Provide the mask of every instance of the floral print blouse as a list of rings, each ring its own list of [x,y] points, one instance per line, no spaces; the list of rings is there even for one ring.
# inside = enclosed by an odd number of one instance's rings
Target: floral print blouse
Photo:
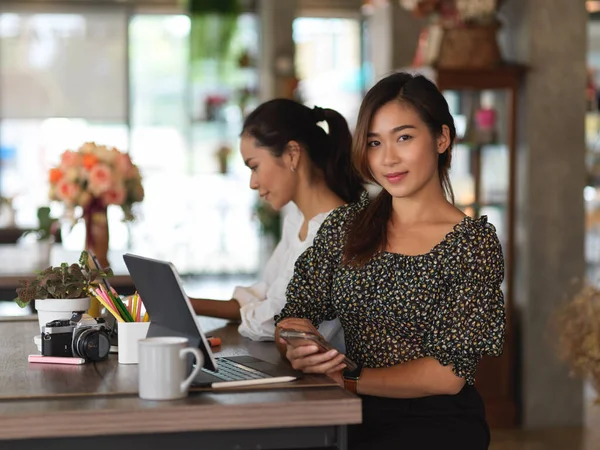
[[[369,201],[364,197],[360,203],[340,207],[330,214],[315,237],[314,242],[296,261],[294,274],[287,288],[286,305],[280,314],[274,317],[277,322],[289,317],[309,319],[316,327],[324,321],[339,318],[345,333],[347,356],[369,368],[387,367],[424,357],[433,357],[443,365],[452,364],[454,373],[473,385],[477,365],[482,355],[498,356],[502,353],[506,319],[501,284],[505,273],[501,247],[494,228],[485,216],[478,219],[466,217],[437,245],[429,253],[413,256],[380,251],[367,265],[360,268],[351,268],[341,264],[345,234],[345,226]]]

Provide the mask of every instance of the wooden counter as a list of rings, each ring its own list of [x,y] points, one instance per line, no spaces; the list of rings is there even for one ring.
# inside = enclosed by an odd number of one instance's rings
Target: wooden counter
[[[99,448],[143,445],[146,450],[174,445],[178,448],[224,449],[240,448],[345,448],[345,425],[361,422],[360,399],[333,385],[329,378],[320,376],[305,377],[299,381],[280,385],[279,389],[219,392],[191,392],[186,399],[171,401],[147,401],[137,398],[137,365],[119,365],[114,354],[107,361],[79,366],[28,364],[27,354],[37,353],[33,340],[38,322],[13,320],[0,323],[0,437],[2,449],[42,447],[46,449]],[[285,364],[272,343],[251,342],[239,336],[236,326],[217,319],[202,319],[204,331],[222,338],[224,346],[216,355],[250,354],[277,364]]]

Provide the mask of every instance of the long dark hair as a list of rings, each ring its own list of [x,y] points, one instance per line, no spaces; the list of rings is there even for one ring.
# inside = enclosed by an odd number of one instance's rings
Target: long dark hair
[[[352,137],[346,120],[335,110],[316,107],[312,109],[290,99],[275,99],[266,102],[257,107],[245,120],[241,134],[253,137],[259,146],[264,147],[277,157],[281,157],[290,141],[296,141],[304,148],[313,164],[322,171],[327,186],[346,202],[357,202],[363,189],[361,179],[353,165],[351,155]],[[316,123],[325,121],[330,129],[328,133]]]
[[[375,182],[370,170],[368,160],[367,134],[373,117],[381,107],[392,101],[398,101],[413,108],[426,125],[433,136],[437,138],[441,135],[444,125],[449,128],[450,145],[438,158],[438,172],[440,184],[447,199],[454,204],[454,197],[449,177],[449,171],[451,163],[451,152],[456,133],[454,121],[445,98],[435,85],[424,76],[405,73],[395,73],[379,81],[366,95],[360,107],[352,148],[353,162],[358,172],[364,179]],[[392,210],[392,196],[383,189],[370,205],[357,216],[349,226],[343,260],[345,264],[357,267],[363,266],[379,251],[383,251],[387,242],[387,228]]]

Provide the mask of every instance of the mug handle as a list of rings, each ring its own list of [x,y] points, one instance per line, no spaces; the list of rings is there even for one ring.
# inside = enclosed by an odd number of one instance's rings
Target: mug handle
[[[188,354],[193,354],[196,362],[196,366],[186,380],[181,383],[180,388],[182,393],[188,390],[190,385],[200,370],[202,369],[204,360],[202,355],[199,350],[195,348],[188,347],[180,350],[179,356],[183,359]]]

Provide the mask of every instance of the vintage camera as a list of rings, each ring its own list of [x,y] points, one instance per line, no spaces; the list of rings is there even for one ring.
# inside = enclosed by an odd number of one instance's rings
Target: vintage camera
[[[55,320],[47,323],[42,329],[42,355],[47,356],[78,357],[83,358],[89,361],[100,361],[107,358],[110,350],[110,330],[107,326],[103,318],[94,318],[86,314],[74,313],[70,320]]]

